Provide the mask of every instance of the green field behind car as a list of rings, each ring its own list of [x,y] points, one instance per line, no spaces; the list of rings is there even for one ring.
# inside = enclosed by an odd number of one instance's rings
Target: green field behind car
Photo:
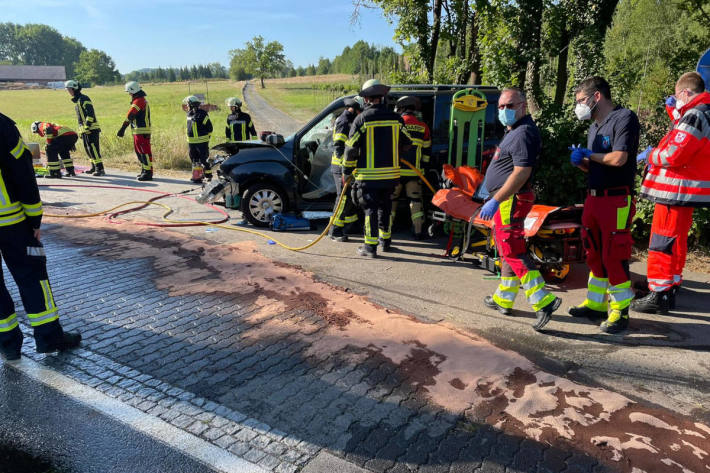
[[[207,87],[201,82],[186,83],[146,83],[142,85],[150,105],[152,125],[152,150],[156,168],[186,170],[190,168],[185,131],[185,114],[182,109],[182,99],[190,93],[208,93],[209,102],[219,106],[219,110],[209,112],[215,131],[209,144],[214,145],[224,141],[224,125],[229,112],[224,103],[226,98],[232,96],[242,97],[241,89],[244,83],[223,80],[208,82]],[[77,122],[73,103],[66,90],[32,89],[28,90],[0,90],[0,112],[14,119],[26,142],[38,142],[44,147],[44,139],[31,133],[30,126],[34,120],[53,122],[77,130]],[[117,138],[116,133],[124,119],[130,105],[130,97],[122,85],[84,89],[94,105],[101,128],[101,151],[106,167],[137,168],[138,164],[133,149],[132,138],[128,130],[124,138]],[[79,163],[89,163],[81,144],[77,142],[77,152],[73,153]]]

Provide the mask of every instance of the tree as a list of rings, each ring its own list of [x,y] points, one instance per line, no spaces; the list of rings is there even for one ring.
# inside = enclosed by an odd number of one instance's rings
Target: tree
[[[78,63],[81,53],[87,50],[82,43],[75,39],[70,37],[63,37],[63,51],[61,63],[65,66],[67,77],[73,77],[76,65]]]
[[[331,61],[327,58],[320,57],[319,60],[317,67],[317,74],[322,75],[329,74],[331,71]]]
[[[55,29],[46,25],[38,24],[28,24],[19,28],[16,32],[17,52],[19,52],[16,58],[17,62],[28,65],[58,65],[63,64],[64,54],[64,40],[61,34]]]
[[[77,63],[75,76],[77,81],[95,84],[102,84],[114,82],[120,79],[120,73],[116,70],[114,61],[104,52],[96,49],[92,49],[82,52]]]
[[[286,59],[283,53],[283,45],[277,41],[265,42],[263,36],[255,36],[251,41],[247,42],[244,49],[237,49],[230,51],[231,58],[230,65],[230,70],[235,70],[240,67],[247,73],[259,78],[261,82],[261,87],[265,89],[264,79],[272,76],[283,70],[286,63]]]

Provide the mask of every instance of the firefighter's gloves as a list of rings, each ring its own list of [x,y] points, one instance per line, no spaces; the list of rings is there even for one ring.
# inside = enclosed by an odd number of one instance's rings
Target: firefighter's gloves
[[[128,125],[127,121],[126,123],[125,121],[122,126],[117,133],[117,136],[120,137],[124,137],[125,131]]]
[[[670,108],[675,109],[676,105],[676,100],[675,96],[672,95],[665,99],[665,105]]]
[[[577,146],[573,145],[568,148],[571,151],[570,160],[573,165],[578,166],[582,164],[585,158],[589,158],[593,152],[587,148],[583,148],[579,143]]]
[[[478,216],[481,220],[488,220],[492,219],[497,211],[500,204],[495,198],[491,198],[483,205]]]
[[[639,163],[647,160],[649,153],[653,150],[653,146],[648,146],[644,151],[639,154],[638,154],[636,159]]]

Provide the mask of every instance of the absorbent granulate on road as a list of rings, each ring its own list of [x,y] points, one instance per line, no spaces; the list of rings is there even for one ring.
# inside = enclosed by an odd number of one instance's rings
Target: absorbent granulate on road
[[[478,337],[445,324],[427,324],[320,281],[300,269],[270,261],[257,252],[255,243],[218,244],[166,230],[119,226],[94,220],[50,226],[45,235],[54,290],[68,325],[85,329],[85,349],[223,408],[243,414],[262,425],[261,431],[281,432],[278,441],[247,432],[240,438],[221,438],[222,445],[273,471],[295,471],[323,448],[371,471],[541,471],[710,471],[710,427],[666,410],[644,406],[609,390],[585,386],[545,372],[519,354],[498,348]],[[219,435],[183,412],[177,423],[201,436]]]

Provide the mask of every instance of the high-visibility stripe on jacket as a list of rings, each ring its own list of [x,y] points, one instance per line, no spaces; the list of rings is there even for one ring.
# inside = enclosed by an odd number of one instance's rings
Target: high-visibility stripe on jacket
[[[227,125],[225,129],[225,135],[228,142],[232,143],[240,141],[248,141],[252,135],[256,138],[257,134],[251,118],[249,114],[240,111],[236,114],[230,114],[227,118]]]
[[[404,113],[402,116],[405,126],[411,137],[413,146],[401,156],[420,171],[422,171],[422,165],[428,165],[430,160],[431,140],[430,129],[425,123],[418,120],[413,113]],[[404,164],[401,164],[401,176],[417,176],[416,172]]]
[[[400,170],[399,153],[400,147],[405,147],[411,145],[412,141],[401,117],[393,112],[388,111],[385,105],[377,104],[367,108],[354,120],[349,138],[346,143],[347,147],[343,166],[346,173],[351,171],[356,181],[397,181],[400,177]]]
[[[146,134],[151,134],[151,127],[150,108],[148,102],[145,98],[146,94],[142,90],[137,93],[132,95],[131,105],[128,112],[126,120],[130,123],[133,135]]]
[[[100,130],[100,129],[93,105],[89,97],[83,94],[78,93],[71,99],[75,104],[75,109],[77,114],[77,118],[80,130]]]
[[[642,185],[641,197],[661,204],[683,206],[710,207],[710,138],[710,93],[704,92],[697,96],[680,110],[681,116],[672,129],[651,152],[648,159],[649,168]]]
[[[207,112],[199,108],[197,109],[190,109],[187,113],[187,140],[189,144],[204,143],[209,142],[210,137],[213,127]]]
[[[348,139],[352,123],[357,116],[357,114],[345,109],[335,121],[332,135],[334,151],[331,160],[331,165],[342,166],[344,162],[343,159],[345,150],[345,146]]]
[[[8,226],[28,220],[32,228],[40,228],[43,211],[38,188],[36,182],[31,153],[25,144],[13,121],[4,115],[0,114],[0,226]]]
[[[43,137],[45,137],[48,144],[52,142],[52,140],[58,137],[64,135],[75,135],[77,133],[68,127],[60,125],[53,124],[48,122],[40,122],[38,130],[38,134]]]

